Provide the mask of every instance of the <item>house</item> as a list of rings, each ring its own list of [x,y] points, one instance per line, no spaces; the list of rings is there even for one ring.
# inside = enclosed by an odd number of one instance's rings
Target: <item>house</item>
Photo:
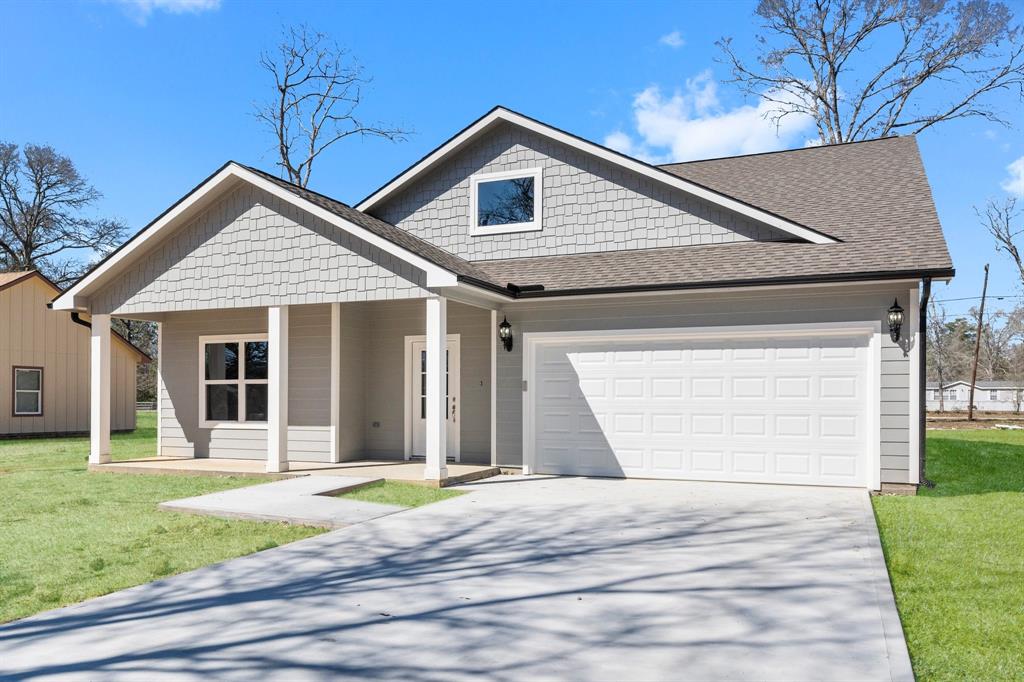
[[[974,408],[981,411],[1010,412],[1020,412],[1024,401],[1024,387],[1010,381],[977,381],[975,385]],[[959,380],[943,385],[941,403],[939,382],[927,382],[926,406],[928,411],[967,411],[970,398],[970,381]]]
[[[425,457],[427,479],[445,480],[448,461],[490,463],[536,473],[852,486],[871,489],[919,482],[924,350],[918,336],[930,284],[954,274],[915,140],[908,137],[660,166],[650,165],[498,106],[353,206],[232,161],[221,167],[56,299],[53,308],[93,315],[93,381],[100,408],[93,412],[92,463],[109,461],[107,397],[111,316],[149,320],[160,324],[160,456],[264,459],[268,471],[286,471],[290,462]]]
[[[47,304],[61,290],[38,271],[0,273],[0,437],[86,433],[89,429],[90,395],[90,325],[87,317],[75,312],[58,312],[47,309]],[[119,336],[113,335],[115,340],[110,357],[110,384],[111,388],[110,427],[118,432],[135,429],[136,368],[138,363],[150,361],[148,356]]]

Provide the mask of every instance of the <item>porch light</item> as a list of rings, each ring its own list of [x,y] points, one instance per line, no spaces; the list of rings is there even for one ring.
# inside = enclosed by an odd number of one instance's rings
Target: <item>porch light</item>
[[[894,303],[888,310],[888,321],[890,336],[894,343],[898,342],[900,338],[901,327],[904,321],[904,309],[898,305],[898,299],[894,299]]]
[[[512,327],[505,316],[503,320],[499,325],[498,332],[500,338],[506,351],[511,352],[513,348],[513,340]]]

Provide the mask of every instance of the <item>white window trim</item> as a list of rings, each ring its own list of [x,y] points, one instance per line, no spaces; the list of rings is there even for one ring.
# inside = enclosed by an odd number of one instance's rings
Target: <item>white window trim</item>
[[[43,416],[43,368],[26,366],[14,366],[12,373],[13,387],[12,385],[13,394],[12,415],[17,417],[26,416]],[[17,410],[17,395],[20,393],[33,393],[38,395],[38,410],[29,412],[22,412]],[[39,389],[35,390],[23,389],[17,389],[17,372],[36,372],[39,376]]]
[[[198,348],[199,410],[199,428],[210,428],[267,430],[269,422],[245,422],[245,396],[244,385],[249,384],[269,384],[269,380],[244,380],[245,358],[243,343],[257,341],[269,342],[269,334],[245,334],[200,336]],[[235,380],[206,380],[205,375],[205,345],[212,343],[232,343],[239,342],[239,378]],[[216,385],[239,385],[238,411],[239,421],[210,421],[206,419],[206,392],[205,388],[207,384]]]
[[[500,234],[538,231],[542,229],[543,215],[543,168],[534,168],[478,174],[471,176],[470,181],[471,204],[470,217],[470,228],[469,232],[471,236],[486,236]],[[534,220],[530,222],[491,226],[479,226],[478,221],[478,187],[480,183],[502,180],[519,179],[517,178],[532,177],[534,181]]]

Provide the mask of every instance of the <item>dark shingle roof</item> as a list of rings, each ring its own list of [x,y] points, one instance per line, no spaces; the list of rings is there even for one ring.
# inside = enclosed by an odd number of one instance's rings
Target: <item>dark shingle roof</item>
[[[739,285],[781,280],[804,281],[833,281],[864,278],[952,274],[952,265],[917,146],[913,137],[893,137],[873,141],[668,165],[663,170],[768,210],[843,241],[836,244],[813,244],[801,242],[750,242],[475,262],[494,282],[544,286],[545,292],[600,289]]]

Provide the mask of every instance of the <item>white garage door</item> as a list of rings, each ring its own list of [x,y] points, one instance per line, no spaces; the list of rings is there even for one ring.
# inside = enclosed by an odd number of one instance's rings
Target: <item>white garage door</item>
[[[619,337],[568,341],[541,337],[532,340],[533,467],[538,473],[852,486],[867,486],[869,427],[868,336],[826,336],[718,341],[665,337],[631,340]]]

